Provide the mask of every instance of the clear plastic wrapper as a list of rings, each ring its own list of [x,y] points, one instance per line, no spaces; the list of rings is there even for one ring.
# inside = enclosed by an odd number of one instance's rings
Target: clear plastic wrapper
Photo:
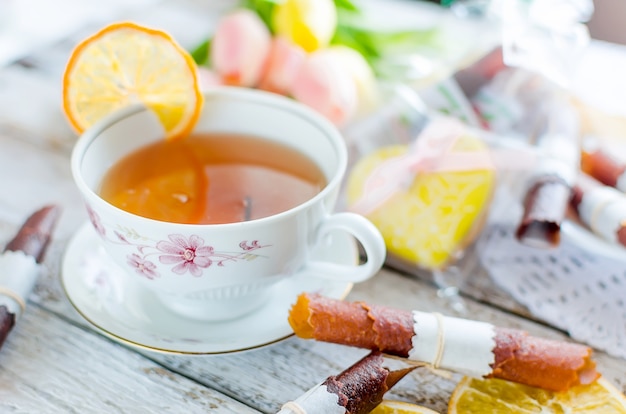
[[[499,0],[494,2],[500,6],[502,25],[502,37],[504,61],[508,66],[522,68],[541,74],[561,86],[567,86],[571,80],[571,68],[581,56],[581,53],[588,44],[590,39],[588,29],[583,23],[591,17],[594,9],[592,0]]]
[[[488,19],[501,25],[502,44],[482,50],[483,56],[472,65],[456,67],[449,75],[427,86],[406,78],[401,79],[407,87],[387,87],[377,109],[368,117],[360,119],[344,128],[351,159],[341,206],[365,215],[377,226],[385,238],[388,251],[387,264],[410,273],[431,278],[440,288],[440,294],[451,298],[453,308],[462,313],[464,309],[458,295],[458,287],[464,283],[464,253],[480,234],[489,216],[496,190],[504,185],[514,192],[522,212],[510,217],[518,222],[517,242],[541,247],[558,246],[561,225],[567,214],[572,189],[580,168],[580,133],[574,106],[568,100],[567,82],[569,73],[566,69],[586,45],[588,37],[580,25],[592,12],[587,2],[565,0],[556,2],[503,0],[481,5],[478,13],[467,13],[466,19]],[[454,11],[458,14],[471,2],[459,2]],[[535,59],[532,65],[524,59]]]
[[[470,101],[462,93],[456,96],[455,109],[464,106],[467,112],[476,108],[480,125],[442,114],[450,111],[427,104],[420,93],[408,87],[389,87],[378,110],[343,131],[350,149],[350,165],[343,192],[342,207],[365,215],[378,227],[385,239],[388,253],[387,265],[432,279],[440,288],[440,294],[450,298],[453,309],[463,313],[464,307],[457,293],[466,276],[461,269],[465,251],[479,235],[490,214],[493,196],[499,186],[511,186],[521,204],[525,201],[525,214],[518,216],[519,241],[537,246],[557,246],[561,223],[567,212],[572,187],[578,174],[580,159],[579,133],[574,111],[562,89],[541,75],[526,70],[498,66]],[[459,84],[451,77],[442,87]]]
[[[374,114],[344,131],[350,150],[350,168],[344,185],[342,208],[364,214],[376,225],[383,235],[387,248],[387,263],[398,268],[431,276],[442,289],[441,293],[454,298],[458,309],[462,310],[463,306],[457,301],[455,263],[479,232],[488,212],[492,194],[496,184],[496,169],[488,144],[480,135],[481,131],[471,128],[454,118],[440,115],[428,110],[416,92],[406,87],[390,88],[386,102]]]

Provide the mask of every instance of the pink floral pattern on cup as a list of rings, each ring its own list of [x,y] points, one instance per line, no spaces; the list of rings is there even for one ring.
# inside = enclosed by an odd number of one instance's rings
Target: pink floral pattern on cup
[[[160,276],[156,270],[156,265],[153,263],[143,258],[135,253],[133,253],[127,256],[127,263],[136,270],[137,273],[149,279],[153,279]]]
[[[198,236],[192,235],[188,240],[182,235],[178,234],[168,235],[169,241],[160,241],[156,244],[156,248],[165,254],[159,256],[159,261],[164,264],[176,264],[171,270],[177,274],[183,274],[188,271],[194,276],[198,277],[202,275],[202,271],[199,269],[209,267],[213,262],[211,258],[214,256],[214,248],[210,246],[204,246],[204,240]]]
[[[257,240],[250,241],[246,240],[241,241],[238,246],[242,251],[226,252],[216,251],[213,246],[205,245],[205,240],[197,235],[192,235],[187,238],[181,234],[168,234],[168,240],[161,240],[151,244],[128,240],[133,239],[142,241],[147,239],[134,230],[118,226],[118,230],[111,231],[117,237],[113,239],[107,237],[107,231],[99,216],[91,207],[87,206],[89,219],[97,233],[110,243],[132,247],[137,251],[126,255],[127,263],[138,275],[151,280],[160,277],[157,264],[151,260],[151,256],[157,256],[160,263],[164,265],[173,265],[171,270],[175,273],[181,275],[188,273],[195,277],[201,277],[204,269],[211,267],[212,265],[223,266],[228,262],[236,262],[242,260],[250,261],[263,256],[254,252],[271,245],[263,245]]]
[[[106,235],[106,231],[101,222],[99,215],[95,212],[91,206],[87,205],[86,207],[88,215],[88,217],[94,228],[99,235],[99,236],[104,238]]]

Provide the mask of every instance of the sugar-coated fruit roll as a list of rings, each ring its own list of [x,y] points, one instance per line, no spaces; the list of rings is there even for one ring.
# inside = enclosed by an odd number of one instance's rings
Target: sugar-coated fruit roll
[[[596,371],[591,348],[579,344],[530,336],[526,331],[496,327],[487,323],[465,319],[449,317],[438,314],[403,310],[360,302],[351,302],[328,298],[317,294],[302,293],[291,309],[288,320],[295,333],[298,337],[375,350],[417,362],[430,364],[434,367],[480,378],[498,378],[555,391],[566,390],[575,385],[592,383],[601,375]]]
[[[381,403],[386,392],[416,367],[408,366],[394,371],[385,366],[385,358],[381,352],[373,351],[336,376],[330,376],[321,383],[315,386],[295,400],[285,403],[278,414],[314,414],[318,413],[331,414],[366,414],[371,412],[375,407]]]

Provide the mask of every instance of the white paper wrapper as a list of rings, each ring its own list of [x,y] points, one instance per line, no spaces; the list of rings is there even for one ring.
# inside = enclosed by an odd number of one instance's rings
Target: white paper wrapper
[[[605,239],[614,242],[618,242],[617,233],[626,217],[626,197],[618,191],[610,187],[601,186],[586,192],[582,198],[578,210],[581,220],[586,224],[597,234]]]
[[[41,267],[36,262],[35,258],[27,255],[22,252],[7,251],[0,255],[0,304],[5,304],[9,310],[19,316],[26,301],[32,290],[41,271]]]
[[[319,413],[330,414],[345,414],[346,409],[338,404],[338,396],[328,390],[326,386],[322,384],[318,384],[294,401],[291,401],[284,404],[278,414],[315,414]]]
[[[563,161],[558,159],[542,158],[537,164],[535,169],[531,172],[534,179],[551,176],[557,177],[563,180],[565,184],[571,186],[574,184],[576,177],[576,170],[571,168],[571,165]]]
[[[491,365],[496,361],[493,352],[495,345],[495,330],[493,325],[482,322],[443,316],[436,314],[413,311],[415,335],[412,340],[413,347],[409,353],[409,359],[429,363],[435,367],[452,371],[479,378],[492,373]],[[438,352],[441,352],[439,361],[437,361]]]
[[[559,177],[565,181],[567,185],[573,186],[577,177],[578,167],[580,160],[578,144],[573,146],[572,137],[554,134],[541,140],[538,145],[540,151],[543,156],[533,170],[532,175],[536,177],[551,175]]]
[[[626,172],[623,172],[618,178],[616,182],[616,188],[621,191],[625,193],[626,193]]]

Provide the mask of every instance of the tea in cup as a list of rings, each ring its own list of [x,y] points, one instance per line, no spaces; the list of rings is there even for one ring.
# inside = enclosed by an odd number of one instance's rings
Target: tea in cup
[[[163,128],[154,114],[143,106],[125,108],[96,124],[81,136],[72,152],[72,174],[86,204],[90,220],[110,258],[126,272],[125,277],[133,278],[155,294],[165,306],[186,317],[208,320],[224,320],[239,317],[267,303],[276,284],[285,278],[299,275],[356,283],[372,277],[383,265],[385,258],[384,240],[375,226],[360,214],[334,211],[347,163],[347,150],[342,136],[333,125],[312,110],[288,98],[252,89],[221,87],[206,93],[202,114],[192,134],[176,141],[165,141]],[[350,266],[314,258],[316,249],[326,236],[337,231],[348,232],[360,243],[366,256],[366,262]]]

